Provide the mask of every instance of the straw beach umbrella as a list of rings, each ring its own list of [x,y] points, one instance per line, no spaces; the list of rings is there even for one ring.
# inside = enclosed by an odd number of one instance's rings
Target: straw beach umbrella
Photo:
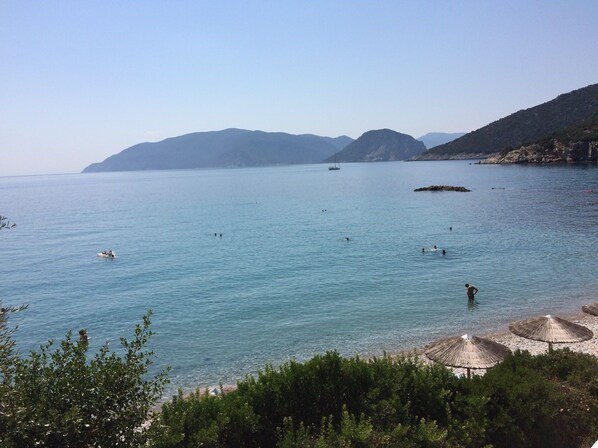
[[[582,310],[586,313],[596,316],[598,316],[598,302],[596,303],[582,306]]]
[[[548,342],[549,346],[551,352],[553,343],[572,343],[584,341],[593,338],[593,332],[589,329],[585,327],[555,316],[547,315],[510,323],[509,330],[516,335],[533,340]]]
[[[465,334],[467,335],[448,338],[437,341],[426,346],[424,352],[429,359],[453,367],[467,368],[467,377],[470,378],[470,369],[479,369],[492,367],[496,364],[504,359],[510,351],[506,346],[490,340]]]

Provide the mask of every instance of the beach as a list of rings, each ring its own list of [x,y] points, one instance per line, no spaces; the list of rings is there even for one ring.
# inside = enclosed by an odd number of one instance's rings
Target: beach
[[[557,316],[590,329],[593,333],[594,337],[586,341],[575,343],[553,343],[553,350],[568,348],[575,352],[585,353],[598,357],[598,317],[582,312],[574,314],[564,314]],[[490,339],[508,347],[513,352],[518,350],[527,351],[534,355],[545,354],[548,350],[548,343],[539,341],[531,340],[518,336],[505,329],[506,330],[496,333],[474,335]],[[236,384],[223,384],[206,387],[200,387],[200,390],[207,390],[209,394],[216,395],[233,391],[237,388]],[[388,354],[392,356],[412,356],[414,353],[423,363],[433,363],[424,354],[425,347],[419,347],[411,351],[400,351]],[[448,367],[457,375],[462,376],[466,376],[466,369]],[[471,375],[483,375],[487,369],[471,369]]]
[[[580,311],[578,314],[567,314],[556,316],[591,329],[593,333],[594,337],[586,341],[575,343],[554,343],[552,348],[556,350],[566,348],[570,349],[571,351],[589,354],[598,357],[598,316],[594,316]],[[517,350],[527,351],[534,355],[542,354],[548,352],[548,343],[524,338],[511,333],[508,328],[503,331],[498,333],[475,335],[485,337],[506,346],[513,352]],[[466,369],[460,368],[451,368],[457,375],[466,375]],[[483,375],[486,371],[486,369],[472,369],[470,374]],[[426,362],[432,362],[425,355],[421,354],[421,358]]]

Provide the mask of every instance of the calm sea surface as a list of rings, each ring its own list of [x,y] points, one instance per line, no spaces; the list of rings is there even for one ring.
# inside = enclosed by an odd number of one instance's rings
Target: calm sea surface
[[[158,367],[171,366],[171,389],[229,383],[270,363],[276,365],[292,357],[302,360],[332,348],[346,355],[369,355],[421,346],[439,337],[506,329],[510,320],[542,314],[577,312],[581,304],[598,300],[598,167],[551,167],[483,166],[458,161],[441,162],[345,164],[340,171],[328,171],[325,165],[232,169],[118,173],[0,178],[0,212],[19,224],[15,229],[0,232],[3,267],[0,271],[0,294],[5,303],[29,303],[29,309],[14,318],[21,325],[16,337],[23,353],[52,338],[60,339],[68,329],[88,328],[92,350],[108,340],[116,349],[119,336],[129,336],[147,309],[153,309],[154,348]],[[415,193],[412,189],[432,184],[462,185],[471,189],[472,193]],[[479,307],[468,308],[464,285],[467,281],[479,287]],[[96,258],[97,251],[113,249],[119,257],[113,260]],[[448,253],[421,251],[436,245]]]

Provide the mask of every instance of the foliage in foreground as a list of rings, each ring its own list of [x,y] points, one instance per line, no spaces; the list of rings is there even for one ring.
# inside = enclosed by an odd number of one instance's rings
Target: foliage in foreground
[[[149,409],[162,392],[166,381],[165,372],[146,380],[154,355],[145,349],[151,335],[149,313],[136,328],[132,342],[121,338],[120,355],[103,346],[93,357],[88,356],[86,341],[72,341],[70,333],[58,346],[51,342],[24,358],[15,352],[7,317],[21,307],[2,308],[0,304],[0,448],[15,448],[39,446],[52,447],[219,447],[343,448],[354,447],[573,447],[590,446],[598,431],[598,358],[561,349],[535,358],[526,352],[517,352],[483,376],[470,379],[457,377],[440,365],[426,365],[414,358],[346,359],[334,352],[315,357],[305,363],[289,362],[276,369],[268,367],[255,378],[249,377],[239,383],[236,391],[218,397],[208,396],[198,391],[185,398],[181,392],[162,408],[148,432],[141,425],[153,416]]]
[[[598,358],[565,350],[534,357],[526,352],[517,352],[482,377],[459,378],[440,365],[425,365],[413,358],[394,359],[387,356],[369,361],[358,358],[346,359],[333,352],[318,356],[304,363],[289,362],[277,369],[269,367],[256,378],[249,378],[238,384],[238,390],[218,397],[208,396],[198,391],[185,398],[181,393],[163,407],[162,412],[152,430],[151,446],[158,448],[185,447],[308,447],[312,448],[339,447],[574,447],[586,445],[598,432]]]
[[[150,336],[150,311],[143,318],[143,324],[136,326],[132,341],[121,338],[121,354],[113,353],[105,343],[93,357],[87,358],[87,341],[72,341],[70,332],[57,346],[51,341],[25,358],[18,356],[12,351],[0,355],[0,447],[15,448],[40,446],[45,447],[138,447],[146,443],[147,430],[141,427],[150,417],[150,408],[161,395],[166,383],[166,373],[162,372],[154,377],[145,379],[153,360],[153,353],[146,349]],[[6,315],[14,309],[5,308],[4,318],[0,322],[0,336],[8,329]],[[13,342],[8,333],[4,342]]]

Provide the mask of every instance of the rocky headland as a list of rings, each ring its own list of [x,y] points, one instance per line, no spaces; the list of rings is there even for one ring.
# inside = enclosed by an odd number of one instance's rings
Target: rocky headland
[[[598,113],[598,83],[564,94],[550,101],[509,115],[452,141],[432,148],[415,157],[416,160],[441,160],[483,158],[490,157],[508,148],[513,149],[536,142],[548,136],[597,117]]]
[[[484,164],[519,164],[526,163],[543,164],[566,163],[598,163],[598,115],[592,119],[553,134],[541,140],[519,146],[519,147],[507,149],[494,156],[480,162]]]
[[[598,162],[598,141],[586,142],[570,142],[564,143],[556,141],[549,145],[545,145],[537,143],[523,146],[480,161],[481,164],[517,164],[530,163],[541,164],[564,163],[581,163]]]

